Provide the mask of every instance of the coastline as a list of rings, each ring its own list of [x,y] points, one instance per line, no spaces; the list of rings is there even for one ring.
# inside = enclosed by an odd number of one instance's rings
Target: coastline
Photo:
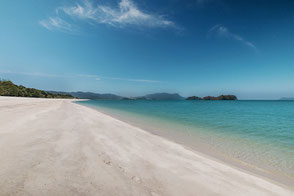
[[[115,110],[106,110],[102,107],[93,107],[86,105],[80,104],[82,105],[91,108],[111,117],[122,121],[131,125],[139,128],[152,134],[164,138],[181,145],[187,149],[196,153],[200,153],[202,155],[214,160],[219,161],[230,166],[243,171],[248,172],[253,175],[259,176],[264,178],[272,182],[284,185],[290,187],[294,187],[294,179],[292,176],[288,176],[281,173],[269,171],[264,168],[261,168],[255,165],[230,156],[229,155],[214,148],[201,139],[197,138],[198,135],[190,133],[189,134],[180,132],[173,129],[161,126],[151,126],[150,124],[144,123],[142,119],[138,120],[133,120],[136,116],[130,116],[119,113]],[[172,125],[173,127],[177,125]]]
[[[96,195],[98,191],[103,195],[217,195],[293,195],[293,190],[283,185],[272,182],[264,178],[236,168],[217,160],[211,158],[204,154],[195,152],[165,138],[161,137],[90,108],[71,102],[76,100],[35,99],[9,98],[0,97],[1,117],[0,146],[2,150],[0,154],[1,159],[0,166],[0,193],[6,195]]]

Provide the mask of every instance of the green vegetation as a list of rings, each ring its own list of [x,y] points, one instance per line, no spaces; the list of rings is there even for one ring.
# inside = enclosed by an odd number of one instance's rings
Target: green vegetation
[[[75,98],[71,95],[63,94],[55,94],[40,90],[39,90],[32,88],[27,88],[21,85],[16,85],[12,82],[8,80],[0,80],[0,96],[7,96],[24,97],[28,97],[47,98]]]

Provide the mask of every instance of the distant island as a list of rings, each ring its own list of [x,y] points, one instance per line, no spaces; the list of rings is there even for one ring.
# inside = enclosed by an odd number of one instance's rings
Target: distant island
[[[221,95],[217,97],[209,96],[208,96],[201,98],[202,97],[192,96],[185,99],[187,100],[238,100],[236,96],[234,95]]]
[[[186,100],[202,100],[202,98],[197,96],[190,96],[192,97],[187,97]]]
[[[188,98],[183,97],[177,93],[160,93],[148,94],[143,96],[133,97],[125,97],[109,93],[99,94],[101,93],[85,92],[80,92],[82,91],[74,92],[52,91],[39,90],[32,88],[27,88],[21,85],[16,85],[12,82],[8,80],[0,80],[0,96],[7,96],[28,97],[51,98],[73,98],[86,99],[109,100],[238,100],[235,95],[221,95],[217,97],[207,96],[202,98],[197,96],[186,97]],[[289,100],[291,99],[286,99]]]
[[[70,92],[52,91],[46,91],[50,93],[55,93],[71,95],[78,98],[83,99],[91,99],[110,100],[184,100],[185,98],[176,93],[160,93],[148,94],[143,96],[133,97],[125,97],[113,94],[107,93],[103,94],[90,92],[80,92],[82,91],[74,92]]]
[[[108,100],[237,100],[237,97],[234,95],[221,95],[217,97],[209,96],[203,97],[203,98],[195,96],[192,96],[187,98],[183,97],[177,93],[160,93],[148,94],[143,96],[131,97],[125,97],[113,94],[107,93],[103,94],[90,92],[79,92],[81,91],[75,92],[68,92],[52,91],[48,91],[49,93],[60,94],[64,94],[71,95],[78,98],[83,99],[87,99]]]
[[[32,88],[27,88],[21,85],[16,85],[12,82],[8,80],[0,80],[0,96],[8,96],[23,97],[27,97],[46,98],[75,98],[71,95],[65,94],[55,94],[40,90]]]
[[[153,93],[155,94],[150,94],[143,96],[130,98],[130,99],[141,100],[184,100],[184,97],[183,97],[176,93]]]

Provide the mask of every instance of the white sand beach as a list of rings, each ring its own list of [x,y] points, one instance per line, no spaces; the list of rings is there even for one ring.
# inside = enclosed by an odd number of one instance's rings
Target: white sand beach
[[[173,195],[177,196],[194,195],[247,195],[294,195],[293,190],[289,187],[272,182],[264,178],[236,168],[199,153],[187,149],[180,145],[150,133],[92,109],[73,103],[69,100],[22,98],[0,97],[0,196],[60,196],[125,195]]]

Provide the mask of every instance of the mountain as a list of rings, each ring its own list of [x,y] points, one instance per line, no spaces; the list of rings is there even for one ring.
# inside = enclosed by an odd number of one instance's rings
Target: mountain
[[[32,88],[27,88],[21,85],[16,85],[12,82],[7,80],[0,80],[0,96],[9,96],[24,97],[28,97],[47,98],[75,98],[72,96],[67,94],[57,93],[51,93],[44,91]]]
[[[53,91],[49,91],[47,92],[54,93],[59,93],[71,95],[78,98],[83,99],[95,99],[114,100],[182,100],[185,99],[178,94],[161,93],[149,94],[144,96],[127,98],[113,94],[103,94],[88,92],[65,92]]]
[[[279,100],[294,100],[294,96],[293,98],[289,97],[291,98],[287,97],[284,97]]]
[[[217,97],[209,96],[208,96],[201,98],[202,97],[192,96],[185,99],[187,100],[238,100],[236,96],[234,95],[221,95]]]
[[[176,93],[172,94],[168,93],[156,93],[154,94],[150,94],[140,97],[136,97],[136,99],[140,99],[153,100],[182,100],[185,98]]]
[[[111,94],[103,94],[88,92],[79,92],[81,91],[75,92],[63,92],[53,91],[49,91],[47,92],[54,93],[59,93],[71,95],[78,98],[83,99],[96,99],[113,100],[119,100],[123,98],[123,97],[117,95]]]
[[[123,97],[113,94],[102,94],[90,92],[71,92],[49,91],[45,91],[32,88],[27,88],[20,85],[16,85],[10,81],[4,80],[0,80],[0,96],[10,96],[29,97],[52,98],[69,98],[92,99],[116,100],[184,100],[185,98],[176,93],[160,93],[148,94],[144,96],[127,98]],[[185,99],[187,100],[237,100],[237,97],[234,95],[221,95],[217,97],[208,96],[201,98],[202,97],[192,96]],[[281,98],[281,100],[294,100],[294,98]]]

